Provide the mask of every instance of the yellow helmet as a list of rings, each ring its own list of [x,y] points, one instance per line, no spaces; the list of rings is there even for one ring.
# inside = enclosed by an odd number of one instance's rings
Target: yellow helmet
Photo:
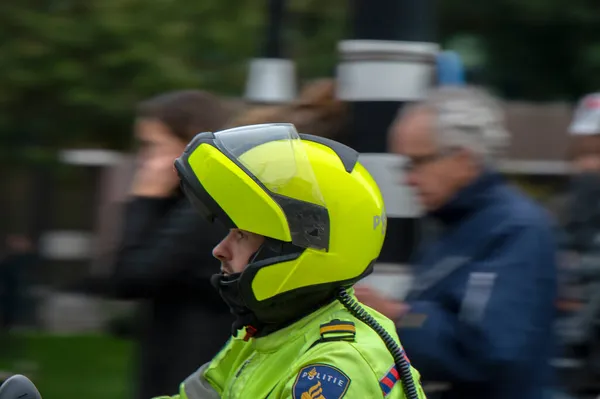
[[[198,133],[175,163],[184,193],[201,213],[211,220],[220,220],[228,228],[237,228],[264,236],[270,241],[283,244],[269,258],[251,262],[240,276],[240,289],[246,306],[265,322],[276,322],[285,319],[281,305],[296,307],[315,306],[316,302],[334,298],[332,294],[340,287],[349,287],[372,271],[372,266],[379,254],[385,238],[386,222],[384,203],[379,188],[369,173],[358,161],[358,152],[333,140],[307,135],[299,135],[293,125],[281,123],[245,126],[213,133]]]

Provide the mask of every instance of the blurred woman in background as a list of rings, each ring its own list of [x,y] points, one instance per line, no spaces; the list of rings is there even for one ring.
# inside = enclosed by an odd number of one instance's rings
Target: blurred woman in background
[[[294,124],[299,132],[333,139],[344,143],[344,130],[347,125],[347,112],[345,104],[336,98],[334,79],[319,79],[307,83],[302,89],[298,99],[289,104],[269,106],[255,106],[247,109],[229,123],[229,127],[241,126],[253,124],[285,122]]]
[[[189,90],[166,93],[143,102],[138,106],[135,127],[135,136],[139,144],[136,169],[130,189],[130,199],[125,208],[121,240],[114,261],[114,268],[109,280],[112,293],[119,298],[141,300],[139,319],[136,323],[139,345],[137,398],[144,399],[170,393],[200,365],[210,360],[224,344],[230,335],[232,319],[226,306],[210,283],[209,277],[219,271],[219,263],[212,255],[212,249],[226,233],[202,219],[190,206],[179,190],[179,181],[173,166],[174,159],[180,155],[189,141],[199,132],[220,130],[230,115],[219,98],[205,92]]]

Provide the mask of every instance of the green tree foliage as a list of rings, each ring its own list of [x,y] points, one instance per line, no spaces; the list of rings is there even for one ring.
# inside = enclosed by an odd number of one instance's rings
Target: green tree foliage
[[[347,22],[349,0],[293,0],[289,3],[290,11],[289,26],[286,37],[286,42],[293,51],[292,57],[297,61],[298,75],[303,78],[310,78],[328,76],[334,76],[337,57],[337,43],[345,37],[349,26]]]
[[[484,44],[486,61],[483,67],[484,81],[508,98],[541,101],[574,100],[584,93],[600,89],[600,34],[600,10],[596,3],[583,0],[491,0],[486,2],[471,0],[446,0],[438,3],[440,8],[440,36],[444,41],[458,35],[473,35]]]
[[[0,159],[45,159],[48,147],[93,146],[123,148],[130,142],[132,110],[138,100],[160,92],[181,88],[201,88],[227,95],[241,96],[245,84],[248,60],[259,53],[263,44],[266,0],[3,0],[0,9]],[[445,0],[438,3],[438,37],[442,43],[469,43],[469,63],[481,63],[485,83],[509,98],[536,100],[574,99],[600,86],[600,14],[593,2],[581,0]],[[337,41],[345,37],[349,0],[288,0],[289,11],[285,25],[286,54],[296,60],[299,77],[303,79],[334,74]],[[26,155],[17,149],[27,149]]]
[[[263,43],[266,1],[252,0],[6,0],[0,7],[0,34],[3,44],[0,53],[0,135],[2,159],[41,159],[49,153],[35,148],[74,146],[107,146],[121,149],[129,143],[132,109],[139,99],[165,91],[182,88],[200,88],[227,95],[239,95],[243,92],[249,59],[258,54]],[[299,60],[299,75],[306,77],[332,75],[335,61],[335,47],[344,26],[346,0],[317,1],[313,0],[290,1],[284,32],[290,56]]]
[[[207,1],[185,0],[58,0],[42,2],[35,0],[7,0],[0,8],[0,32],[4,44],[0,50],[0,105],[2,109],[0,127],[1,140],[22,147],[33,143],[56,146],[89,144],[122,147],[129,142],[132,108],[139,99],[167,90],[182,88],[202,88],[227,93],[237,93],[244,82],[247,59],[255,53],[256,39],[263,17],[259,4],[252,0],[229,0]]]

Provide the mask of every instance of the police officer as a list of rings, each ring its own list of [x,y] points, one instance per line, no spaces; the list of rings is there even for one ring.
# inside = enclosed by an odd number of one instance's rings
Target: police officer
[[[411,367],[400,345],[392,321],[373,310],[362,308],[354,298],[352,285],[370,272],[383,244],[385,233],[385,213],[383,199],[375,182],[358,160],[358,152],[337,142],[313,136],[299,135],[290,123],[246,126],[214,133],[201,133],[195,137],[175,164],[186,196],[205,217],[224,223],[230,232],[214,249],[213,253],[222,263],[222,273],[214,276],[212,281],[236,318],[233,328],[233,336],[219,354],[181,384],[178,397],[188,399],[236,398],[269,399],[284,398],[307,399],[424,398],[417,371]]]

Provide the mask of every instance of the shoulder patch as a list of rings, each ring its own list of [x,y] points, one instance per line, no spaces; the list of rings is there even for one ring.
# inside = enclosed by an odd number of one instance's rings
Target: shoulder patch
[[[379,381],[381,389],[385,397],[387,397],[396,384],[400,381],[400,374],[396,365],[394,364],[388,371]],[[411,364],[404,350],[402,350],[402,354],[404,358],[409,365]]]
[[[395,365],[394,365],[383,378],[379,381],[381,389],[385,398],[389,395],[391,391],[399,380],[400,376],[397,369]]]
[[[293,399],[340,399],[344,397],[351,382],[350,378],[338,368],[324,364],[314,364],[303,367],[300,371],[292,387]]]
[[[337,319],[327,323],[320,325],[320,334],[322,340],[342,340],[353,341],[355,337],[356,333],[356,328],[354,323],[349,321],[342,321]]]

